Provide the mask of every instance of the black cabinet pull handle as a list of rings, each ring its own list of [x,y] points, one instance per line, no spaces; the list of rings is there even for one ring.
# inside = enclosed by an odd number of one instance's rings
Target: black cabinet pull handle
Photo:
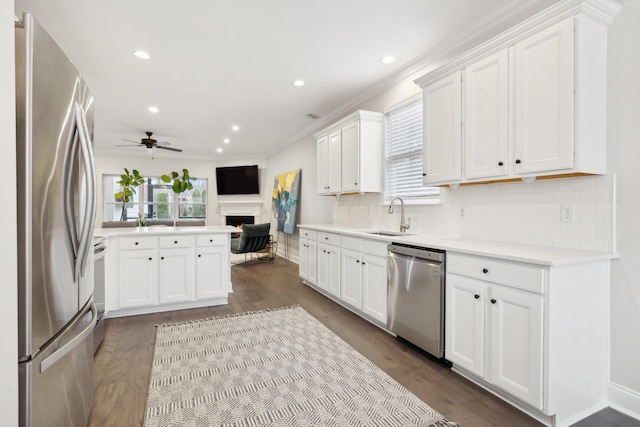
[[[515,163],[518,164],[522,163],[521,162],[521,160],[520,159],[516,159]]]
[[[474,296],[475,299],[479,299],[480,297],[480,295],[476,294]]]
[[[367,264],[364,262],[362,262],[363,267],[365,265]]]
[[[501,161],[497,164],[500,166],[503,166],[504,163]]]
[[[497,302],[496,299],[492,299],[490,300],[492,304],[495,304]]]
[[[428,176],[427,175],[426,173],[422,173],[423,178],[424,176]]]
[[[482,272],[486,274],[487,272],[488,274],[488,269],[484,268],[483,267]]]

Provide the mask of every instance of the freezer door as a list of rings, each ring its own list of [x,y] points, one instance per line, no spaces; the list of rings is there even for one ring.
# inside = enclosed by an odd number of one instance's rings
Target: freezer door
[[[84,82],[73,65],[51,37],[29,15],[25,13],[22,27],[16,27],[16,80],[18,220],[18,248],[19,360],[25,360],[34,355],[66,325],[88,301],[93,292],[93,272],[85,275],[88,256],[82,241],[93,221],[89,214],[95,210],[95,173],[86,142],[93,116],[93,101]],[[84,118],[78,127],[78,105]]]
[[[92,409],[93,399],[92,391],[93,359],[93,332],[97,317],[94,304],[91,300],[77,318],[54,340],[42,349],[34,359],[19,364],[20,394],[20,427],[86,427]]]

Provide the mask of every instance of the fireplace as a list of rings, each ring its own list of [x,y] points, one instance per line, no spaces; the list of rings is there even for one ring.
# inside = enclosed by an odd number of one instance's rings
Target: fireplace
[[[248,224],[258,224],[261,220],[261,212],[262,202],[218,201],[220,207],[221,221],[221,225],[225,225],[238,226],[245,223]]]
[[[225,217],[226,225],[228,225],[238,227],[242,225],[243,224],[254,224],[255,222],[255,217],[253,216],[227,216]]]

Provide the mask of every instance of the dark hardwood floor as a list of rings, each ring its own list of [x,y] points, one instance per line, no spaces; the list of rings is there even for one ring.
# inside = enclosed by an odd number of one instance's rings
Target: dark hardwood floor
[[[256,264],[246,268],[240,265],[232,267],[232,280],[235,292],[230,296],[228,305],[120,318],[109,319],[105,339],[95,358],[94,381],[94,409],[89,423],[89,427],[139,427],[142,423],[155,336],[155,326],[162,323],[183,321],[254,310],[288,306],[298,304],[323,323],[395,379],[435,409],[462,426],[540,426],[540,423],[455,373],[403,343],[303,284],[298,276],[298,265],[279,258],[274,264]],[[640,426],[640,422],[610,409],[606,409],[575,425],[580,427],[605,426],[629,427]]]

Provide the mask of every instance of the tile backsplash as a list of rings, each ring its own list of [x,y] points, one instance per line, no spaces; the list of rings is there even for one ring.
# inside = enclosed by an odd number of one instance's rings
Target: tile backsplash
[[[530,183],[517,182],[467,186],[462,186],[456,189],[445,188],[441,189],[441,203],[436,205],[406,205],[406,216],[412,218],[409,232],[544,246],[610,252],[615,251],[615,175],[606,175],[534,181]],[[399,205],[390,216],[387,212],[388,208],[381,194],[345,195],[335,201],[333,213],[333,225],[366,228],[399,229],[400,219]],[[562,207],[573,209],[573,222],[562,222]]]

